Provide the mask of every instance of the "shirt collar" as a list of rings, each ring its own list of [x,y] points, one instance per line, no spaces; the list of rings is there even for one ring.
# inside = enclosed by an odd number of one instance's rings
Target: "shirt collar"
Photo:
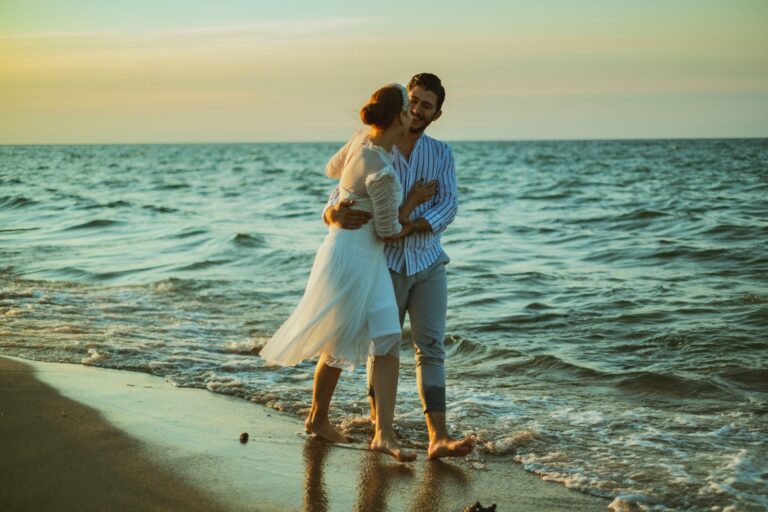
[[[422,132],[422,133],[417,139],[411,152],[411,158],[412,158],[418,147],[423,139],[427,137],[426,133]],[[410,163],[410,158],[406,159],[405,157],[399,149],[396,144],[393,144],[393,153],[407,162]]]

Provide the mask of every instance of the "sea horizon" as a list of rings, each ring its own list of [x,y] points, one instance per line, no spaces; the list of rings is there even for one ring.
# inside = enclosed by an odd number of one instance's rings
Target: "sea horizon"
[[[637,137],[615,138],[535,138],[499,139],[443,138],[426,133],[427,135],[447,143],[477,143],[490,142],[494,143],[521,142],[631,142],[678,141],[737,140],[768,140],[768,135],[760,136],[746,136],[698,137],[694,136],[682,137]],[[209,145],[218,144],[222,145],[271,144],[320,144],[343,143],[346,139],[341,138],[337,139],[313,140],[288,140],[228,141],[186,141],[138,142],[57,142],[35,143],[0,143],[0,147],[74,146],[121,146],[144,145]]]

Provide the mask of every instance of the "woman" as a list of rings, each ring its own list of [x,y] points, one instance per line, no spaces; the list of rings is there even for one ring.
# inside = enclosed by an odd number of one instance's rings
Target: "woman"
[[[408,94],[403,85],[391,84],[376,91],[360,112],[361,121],[370,127],[370,132],[351,138],[329,162],[325,172],[331,177],[340,180],[340,200],[353,199],[356,209],[371,212],[373,221],[356,230],[343,230],[331,225],[328,235],[317,252],[305,292],[296,309],[260,352],[261,357],[272,363],[291,365],[319,355],[314,378],[312,405],[305,426],[307,431],[334,442],[346,440],[331,424],[328,417],[329,405],[342,368],[351,368],[366,361],[370,351],[374,356],[372,383],[376,398],[376,432],[370,448],[392,455],[402,461],[415,460],[415,454],[400,449],[392,427],[399,365],[398,358],[386,354],[402,339],[398,310],[383,250],[383,238],[399,238],[411,233],[414,227],[407,217],[422,199],[415,194],[399,209],[403,190],[393,166],[392,145],[409,130],[411,122]]]

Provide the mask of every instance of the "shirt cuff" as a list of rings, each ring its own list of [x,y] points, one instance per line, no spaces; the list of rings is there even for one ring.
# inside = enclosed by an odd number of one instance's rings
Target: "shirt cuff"
[[[439,213],[432,211],[426,211],[421,217],[425,219],[429,224],[433,233],[437,234],[443,230],[445,226],[443,226],[442,217]]]

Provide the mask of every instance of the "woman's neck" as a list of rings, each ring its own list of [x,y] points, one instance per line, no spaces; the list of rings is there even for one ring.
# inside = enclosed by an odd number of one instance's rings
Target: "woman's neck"
[[[388,152],[391,152],[394,143],[397,137],[397,135],[394,130],[382,130],[374,127],[369,134],[368,138],[373,144],[382,148]]]

